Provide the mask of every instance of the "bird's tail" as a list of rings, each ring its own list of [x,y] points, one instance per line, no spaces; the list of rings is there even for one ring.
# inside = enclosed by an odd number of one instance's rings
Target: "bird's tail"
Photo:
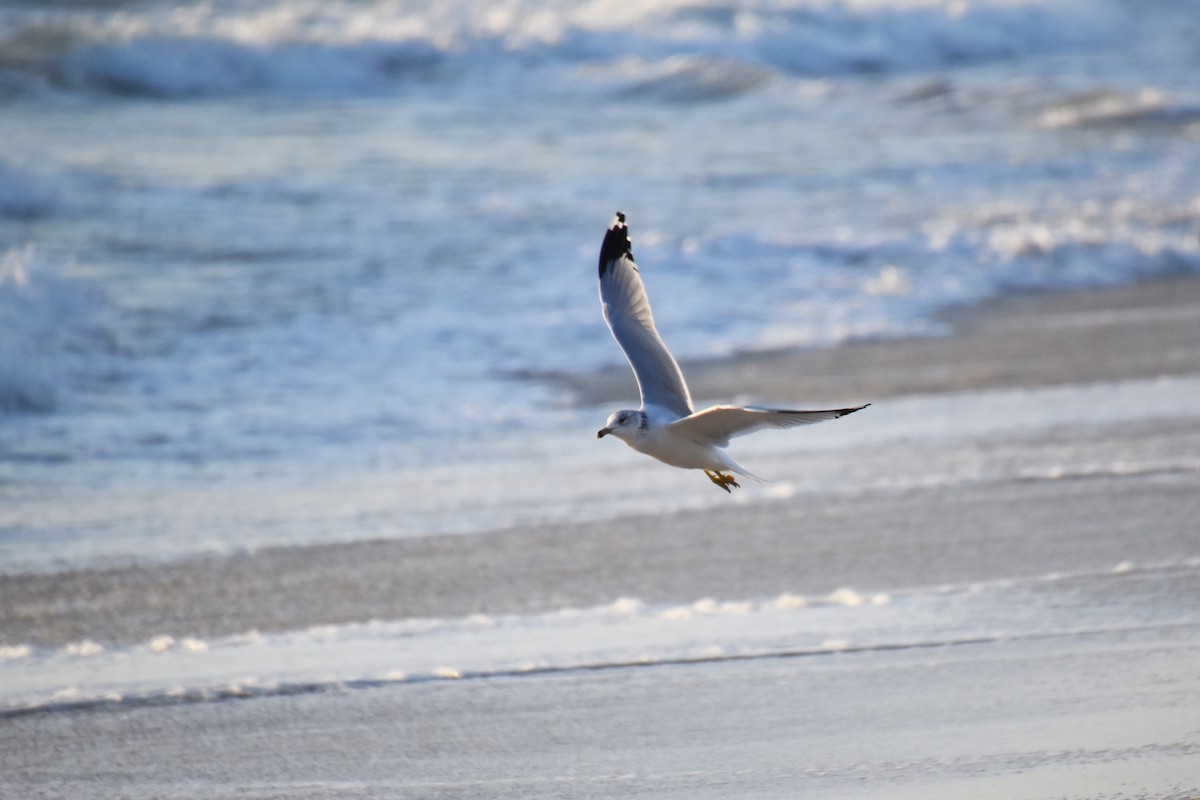
[[[724,468],[737,474],[744,477],[749,478],[759,483],[770,483],[771,481],[755,474],[747,470],[726,453],[725,456],[726,464]]]

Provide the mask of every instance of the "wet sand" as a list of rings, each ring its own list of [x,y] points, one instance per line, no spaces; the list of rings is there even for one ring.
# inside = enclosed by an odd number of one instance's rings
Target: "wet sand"
[[[709,798],[884,797],[920,800],[1075,798],[1194,798],[1200,783],[1194,769],[1200,750],[1196,732],[1200,679],[1194,669],[1172,684],[1163,677],[1196,662],[1197,636],[1134,633],[929,650],[571,673],[548,677],[452,681],[342,693],[18,719],[0,723],[0,744],[23,753],[22,766],[0,779],[12,797],[303,798]]]
[[[684,364],[693,397],[726,399],[743,393],[758,400],[793,404],[798,397],[814,406],[860,398],[879,400],[900,395],[1120,381],[1200,372],[1200,280],[1182,279],[1071,294],[1014,295],[978,307],[960,308],[941,316],[952,336],[854,343],[836,348],[741,354],[737,357]],[[637,394],[626,368],[588,376],[552,376],[554,380],[590,403],[627,403]]]
[[[1127,559],[1156,563],[1200,555],[1200,475],[1153,474],[1098,476],[1048,482],[1028,481],[947,489],[854,493],[652,516],[464,535],[268,550],[244,556],[66,574],[4,576],[0,581],[4,615],[0,641],[56,646],[88,639],[107,645],[139,643],[160,634],[203,637],[368,620],[536,612],[596,605],[629,595],[650,603],[688,603],[704,597],[734,598],[772,596],[785,591],[818,596],[846,585],[866,590],[984,580],[1082,568],[1107,569]],[[1200,430],[1159,426],[1120,431],[1116,437],[1200,451]]]

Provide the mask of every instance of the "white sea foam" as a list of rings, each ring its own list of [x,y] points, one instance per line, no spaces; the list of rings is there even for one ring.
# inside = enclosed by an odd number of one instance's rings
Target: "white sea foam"
[[[207,648],[166,647],[166,636],[135,647],[106,649],[87,642],[56,651],[34,651],[0,663],[0,713],[127,703],[196,702],[313,691],[345,691],[394,683],[449,680],[752,658],[817,657],[821,654],[946,647],[1027,637],[1078,636],[1081,632],[1122,630],[1157,623],[1165,603],[1175,624],[1195,624],[1191,609],[1179,608],[1176,597],[1195,589],[1196,565],[1182,563],[1095,573],[1055,574],[1033,579],[912,590],[883,595],[844,588],[824,597],[785,594],[772,598],[730,601],[707,598],[682,606],[657,606],[627,599],[589,609],[572,609],[529,616],[495,616],[482,628],[474,617],[361,623],[266,635],[257,638],[231,637],[210,641]],[[1120,605],[1093,601],[1114,591],[1111,581],[1121,581]],[[1052,599],[1044,594],[1048,583],[1065,589]]]
[[[624,5],[523,0],[500,7],[482,0],[426,3],[245,0],[167,9],[151,5],[112,12],[89,10],[7,14],[10,32],[0,48],[21,71],[70,88],[175,97],[263,92],[338,94],[386,91],[435,74],[485,73],[515,57],[568,66],[583,61],[620,61],[622,56],[660,65],[657,77],[635,76],[630,91],[658,91],[667,99],[717,97],[761,84],[761,70],[822,74],[924,68],[1058,51],[1105,41],[1122,32],[1106,2],[1007,0],[967,3],[956,0],[893,0],[869,3],[808,0],[800,5],[735,1],[705,9],[671,0]]]
[[[104,652],[105,648],[101,645],[93,641],[87,639],[74,643],[70,644],[63,650],[67,655],[84,658],[96,656]]]
[[[174,637],[166,635],[159,635],[151,639],[148,643],[148,647],[155,652],[162,652],[171,648],[175,643]]]
[[[1038,112],[1036,118],[1043,125],[1054,128],[1155,129],[1167,131],[1174,129],[1200,130],[1200,106],[1175,98],[1159,87],[1142,87],[1136,92],[1122,92],[1109,89],[1092,90],[1073,95],[1049,104]]]
[[[33,651],[31,646],[27,645],[4,645],[0,647],[0,662],[22,659],[30,656]]]
[[[780,322],[766,326],[758,344],[767,348],[834,344],[853,339],[927,333],[938,330],[928,322],[935,309],[978,302],[1017,288],[1071,290],[1117,285],[1152,276],[1200,272],[1200,208],[1192,200],[1172,208],[1148,207],[1125,197],[1104,208],[1094,204],[1058,209],[1025,207],[953,209],[926,223],[923,234],[842,245],[825,242],[778,245],[737,239],[736,248],[768,264],[779,258],[801,266],[810,288],[806,296],[780,308]],[[700,249],[721,258],[736,246],[718,241],[703,244]],[[846,287],[846,264],[853,263],[860,278]],[[841,302],[851,292],[857,297],[853,304]]]

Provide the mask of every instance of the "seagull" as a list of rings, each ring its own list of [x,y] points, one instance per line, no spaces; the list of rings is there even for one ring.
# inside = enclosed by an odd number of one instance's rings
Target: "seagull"
[[[746,470],[725,451],[731,438],[767,428],[787,428],[839,418],[871,405],[827,410],[795,410],[719,405],[696,412],[681,370],[656,329],[647,294],[634,259],[624,214],[618,211],[604,238],[599,255],[599,291],[604,318],[632,368],[641,394],[642,407],[637,410],[624,409],[614,412],[597,434],[597,440],[611,434],[637,451],[677,468],[701,469],[714,484],[728,493],[740,486],[733,474],[764,480]]]

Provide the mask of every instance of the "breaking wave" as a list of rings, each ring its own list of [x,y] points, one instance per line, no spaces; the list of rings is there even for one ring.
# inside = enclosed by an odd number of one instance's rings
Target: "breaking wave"
[[[41,84],[68,90],[166,98],[247,94],[354,95],[393,91],[414,81],[471,74],[486,79],[502,63],[570,68],[582,64],[613,64],[618,81],[636,63],[652,75],[629,76],[621,91],[717,98],[756,87],[768,74],[832,75],[929,68],[1002,59],[1088,46],[1118,34],[1113,12],[1101,0],[1049,3],[1032,0],[892,0],[869,3],[810,0],[797,4],[732,1],[707,5],[667,0],[622,6],[525,0],[503,6],[478,0],[431,4],[390,0],[365,3],[267,0],[236,0],[169,8],[154,5],[101,12],[83,3],[53,11],[6,12],[8,35],[0,38],[0,71],[4,85]]]

